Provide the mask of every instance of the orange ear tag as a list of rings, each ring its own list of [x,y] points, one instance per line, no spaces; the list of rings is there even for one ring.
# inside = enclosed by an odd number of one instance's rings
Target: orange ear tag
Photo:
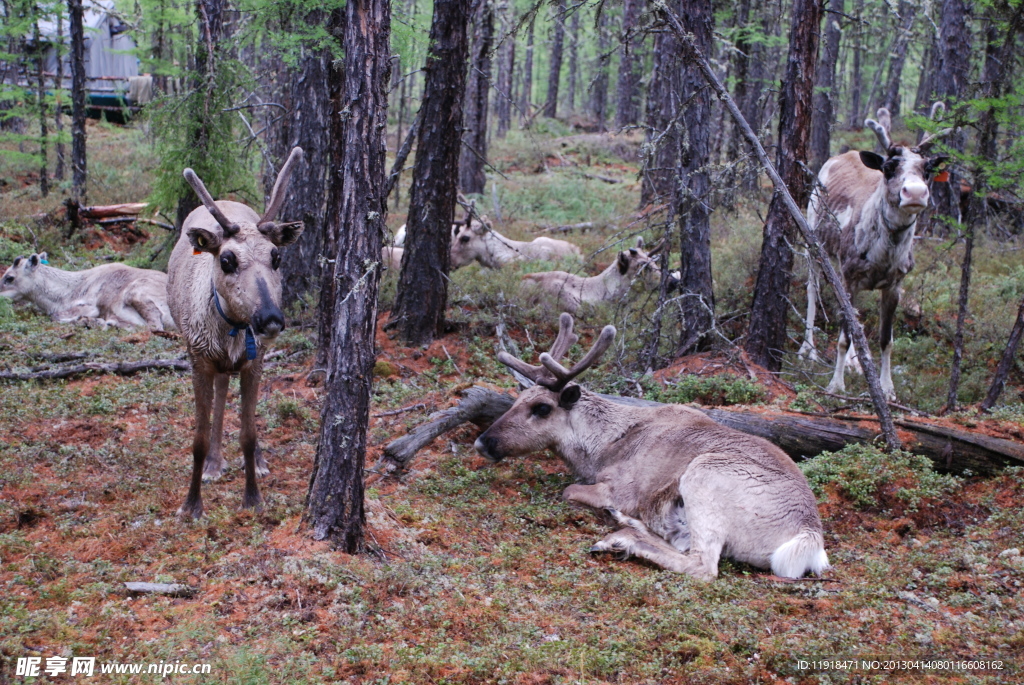
[[[193,251],[193,256],[202,254],[202,251],[199,250],[194,248]]]
[[[942,183],[945,183],[949,181],[949,171],[943,171],[934,177],[934,181]]]

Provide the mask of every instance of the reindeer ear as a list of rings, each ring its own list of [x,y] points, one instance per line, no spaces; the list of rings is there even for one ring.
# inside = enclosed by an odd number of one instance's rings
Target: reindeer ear
[[[21,256],[17,256],[19,257],[16,257],[12,265],[12,267],[16,267],[26,258]]]
[[[282,247],[293,244],[304,231],[304,222],[279,223],[269,222],[265,222],[258,225],[258,230],[270,240],[275,246]]]
[[[220,231],[212,231],[206,228],[200,227],[192,227],[187,230],[186,234],[195,251],[206,252],[216,255],[219,251],[222,241],[222,235]]]
[[[885,159],[876,153],[868,151],[860,151],[859,155],[861,160],[864,165],[871,169],[877,170],[881,170],[884,163]]]
[[[636,248],[643,248],[645,243],[643,237],[641,236],[637,236],[636,244]]]
[[[476,221],[471,218],[468,218],[469,225],[475,234],[482,235],[486,234],[490,227],[484,224],[479,221]]]
[[[618,255],[617,263],[620,274],[624,275],[628,272],[630,264],[630,259],[629,254],[625,251],[621,251]]]
[[[581,396],[581,390],[580,386],[574,384],[568,386],[561,391],[559,398],[559,406],[567,411],[571,411],[574,406]]]
[[[47,252],[42,252],[38,254],[39,258],[39,262],[42,264],[47,265],[49,264],[48,260],[48,256]]]
[[[28,267],[27,265],[28,270],[33,270],[39,265],[40,261],[39,255],[33,253],[29,258],[28,263]]]

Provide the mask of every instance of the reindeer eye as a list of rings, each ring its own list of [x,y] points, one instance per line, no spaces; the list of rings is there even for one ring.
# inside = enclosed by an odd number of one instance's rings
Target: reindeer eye
[[[231,274],[237,271],[238,266],[237,259],[233,252],[227,251],[222,254],[220,258],[220,264],[222,269],[225,274]]]
[[[539,404],[532,408],[532,414],[539,417],[544,418],[550,414],[552,410],[552,406],[548,404]]]
[[[467,243],[471,240],[469,236],[463,236],[459,239],[461,243]]]
[[[207,246],[208,242],[206,238],[202,236],[198,236],[196,239],[197,245],[204,248]]]
[[[273,248],[271,254],[271,265],[274,270],[278,270],[280,266],[281,260],[281,256],[279,251],[277,248]]]

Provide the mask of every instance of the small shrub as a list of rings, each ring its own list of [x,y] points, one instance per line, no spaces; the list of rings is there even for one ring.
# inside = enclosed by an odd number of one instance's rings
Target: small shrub
[[[763,401],[766,395],[765,390],[759,385],[749,379],[729,374],[722,374],[713,376],[684,375],[679,377],[672,385],[657,388],[650,398],[658,401],[670,403],[687,403],[694,402],[708,406],[718,406],[738,404],[751,404]]]
[[[277,403],[275,411],[279,423],[284,423],[293,418],[303,421],[308,417],[308,412],[297,399],[285,396],[281,396]]]
[[[802,462],[800,466],[816,496],[823,499],[829,487],[861,509],[902,510],[916,512],[922,503],[943,499],[958,488],[960,481],[955,476],[939,474],[933,471],[931,461],[926,457],[902,451],[887,454],[871,445],[848,445],[838,452],[823,452],[813,459]]]

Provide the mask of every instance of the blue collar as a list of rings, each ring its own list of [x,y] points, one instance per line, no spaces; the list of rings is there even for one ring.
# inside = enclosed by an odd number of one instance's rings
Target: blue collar
[[[219,302],[219,297],[215,285],[213,288],[213,298],[217,312],[232,328],[229,334],[230,337],[237,337],[238,331],[245,331],[245,338],[246,358],[251,361],[256,358],[257,352],[257,345],[254,333],[250,325],[236,322],[229,318],[223,310]]]

